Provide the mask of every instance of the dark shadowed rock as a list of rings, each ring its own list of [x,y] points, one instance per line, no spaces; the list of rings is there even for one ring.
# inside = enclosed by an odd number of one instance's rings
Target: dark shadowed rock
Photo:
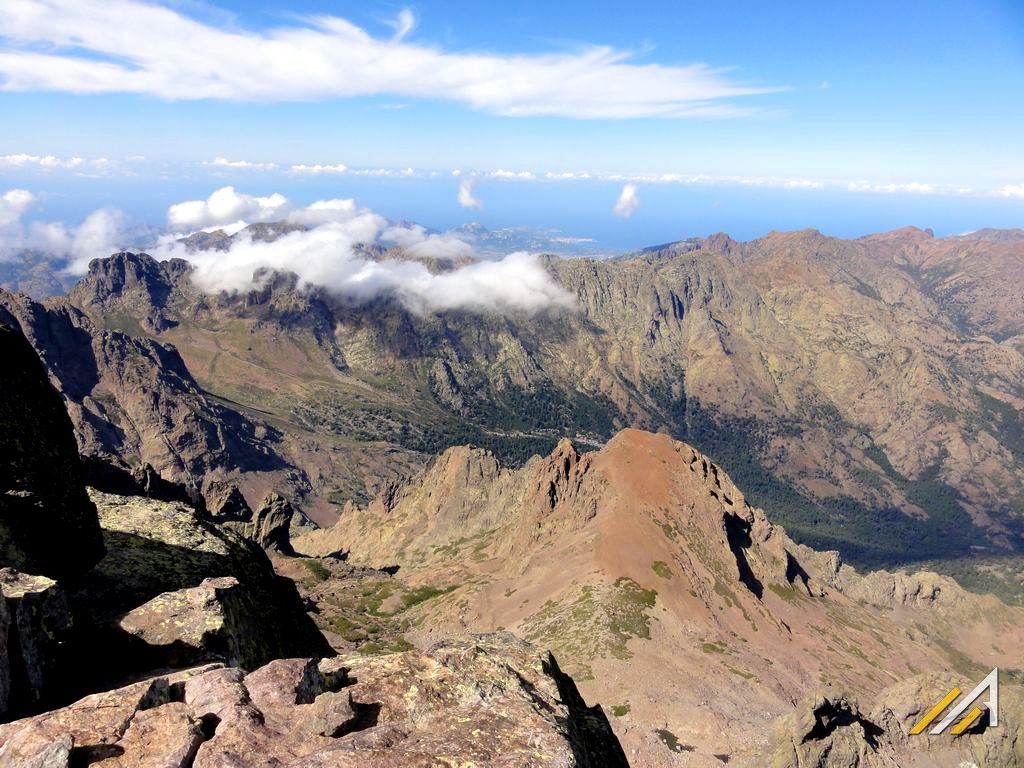
[[[84,491],[83,474],[71,423],[59,396],[50,385],[44,368],[32,347],[19,331],[0,322],[0,358],[4,363],[4,373],[0,380],[0,456],[5,457],[0,464],[0,564],[57,578],[81,573],[101,557],[103,549],[95,508]]]
[[[217,523],[233,521],[246,522],[251,520],[253,513],[236,484],[220,481],[214,481],[209,484],[205,493],[205,500],[207,512],[212,520]]]
[[[6,641],[10,684],[7,711],[18,714],[36,711],[48,701],[58,697],[64,683],[61,666],[66,656],[64,646],[73,623],[65,593],[56,582],[46,577],[24,574],[7,567],[0,571],[0,589],[10,618]]]

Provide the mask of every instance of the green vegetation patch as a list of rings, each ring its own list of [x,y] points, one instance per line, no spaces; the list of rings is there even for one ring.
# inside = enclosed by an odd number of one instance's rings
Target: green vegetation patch
[[[330,571],[322,562],[316,559],[306,559],[302,561],[315,582],[323,582],[330,578]]]
[[[403,609],[408,609],[420,604],[435,597],[453,592],[457,587],[457,585],[453,585],[443,588],[438,588],[431,586],[421,586],[405,593],[401,596],[400,601]]]
[[[625,660],[633,657],[627,643],[632,639],[650,639],[650,612],[656,604],[657,594],[656,590],[645,589],[631,579],[623,577],[611,584],[605,583],[581,586],[575,594],[558,601],[550,600],[538,611],[527,619],[524,625],[524,635],[538,645],[551,650],[570,673],[583,679],[592,679],[591,662],[595,659],[615,658]]]
[[[673,575],[673,572],[667,563],[659,560],[654,562],[652,565],[652,570],[660,577],[666,579],[671,579]]]
[[[621,576],[615,583],[616,590],[608,604],[609,628],[621,639],[623,648],[630,637],[650,639],[650,620],[647,612],[656,605],[657,591],[650,589],[645,589],[631,579]]]
[[[628,702],[623,704],[617,705],[613,705],[611,708],[612,714],[616,717],[623,717],[627,715],[631,712],[631,706]]]

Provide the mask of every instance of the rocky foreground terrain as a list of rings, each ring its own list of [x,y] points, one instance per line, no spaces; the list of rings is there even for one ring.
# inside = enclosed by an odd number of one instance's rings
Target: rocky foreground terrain
[[[1023,466],[1019,295],[1022,242],[1011,233],[983,231],[961,239],[903,230],[849,242],[810,232],[776,234],[745,244],[722,236],[669,244],[614,262],[548,260],[551,277],[575,296],[576,309],[527,315],[412,314],[388,299],[357,307],[277,273],[248,294],[202,294],[191,283],[189,264],[129,252],[97,260],[68,297],[39,301],[0,291],[0,453],[10,457],[0,476],[0,766],[486,766],[1014,766],[1024,764],[1020,648],[1024,646],[1024,609],[966,589],[921,561],[1017,596]],[[955,684],[966,691],[997,665],[1002,671],[1000,726],[980,720],[961,737],[906,735],[913,724]],[[229,249],[232,237],[214,232],[191,247]]]
[[[385,656],[337,655],[314,625],[292,580],[277,575],[261,543],[279,556],[287,547],[287,516],[258,514],[241,527],[180,502],[86,491],[68,416],[26,338],[0,323],[0,353],[9,367],[0,381],[3,453],[0,509],[0,707],[0,766],[67,768],[90,765],[192,767],[283,766],[621,766],[627,764],[601,708],[590,709],[552,656],[505,633],[439,644],[422,654],[412,651]]]

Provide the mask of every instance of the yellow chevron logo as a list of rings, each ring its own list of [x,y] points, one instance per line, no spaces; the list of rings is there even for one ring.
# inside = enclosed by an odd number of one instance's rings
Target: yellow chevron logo
[[[961,735],[987,711],[989,716],[988,727],[998,727],[998,667],[992,671],[929,732],[932,736],[942,734],[955,722],[949,733],[957,736]],[[910,735],[919,735],[955,701],[961,696],[961,690],[955,686],[937,703],[925,715],[909,732]],[[986,709],[976,706],[967,714],[960,719],[969,706],[975,703],[987,691],[989,696],[983,703]]]

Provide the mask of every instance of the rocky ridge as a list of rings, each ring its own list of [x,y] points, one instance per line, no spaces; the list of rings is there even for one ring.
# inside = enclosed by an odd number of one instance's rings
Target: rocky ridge
[[[893,703],[891,687],[927,671],[953,668],[968,681],[994,666],[1015,667],[1013,648],[1024,642],[1024,611],[965,591],[949,578],[927,573],[857,573],[834,552],[819,552],[798,544],[748,501],[722,468],[693,448],[663,436],[626,429],[599,451],[582,453],[565,440],[547,457],[536,457],[517,469],[504,468],[487,450],[451,448],[405,485],[389,488],[365,508],[348,507],[335,526],[298,537],[293,544],[301,554],[342,557],[350,564],[396,569],[400,579],[429,597],[404,635],[414,642],[503,627],[552,649],[587,697],[607,702],[619,713],[611,721],[635,765],[671,765],[678,744],[695,764],[762,765],[778,749],[793,758],[787,765],[848,765],[840,760],[803,760],[816,743],[827,754],[831,746],[807,740],[806,750],[787,753],[764,719],[784,717],[810,690],[822,689],[825,699],[877,702],[862,720],[887,730],[887,753],[849,729],[838,732],[859,750],[861,765],[884,765],[878,754],[904,755],[917,749],[892,724],[876,723],[876,708]],[[993,731],[992,754],[1013,754],[1016,729]],[[934,764],[957,767],[967,753],[953,748]],[[920,681],[919,707],[945,694]]]

